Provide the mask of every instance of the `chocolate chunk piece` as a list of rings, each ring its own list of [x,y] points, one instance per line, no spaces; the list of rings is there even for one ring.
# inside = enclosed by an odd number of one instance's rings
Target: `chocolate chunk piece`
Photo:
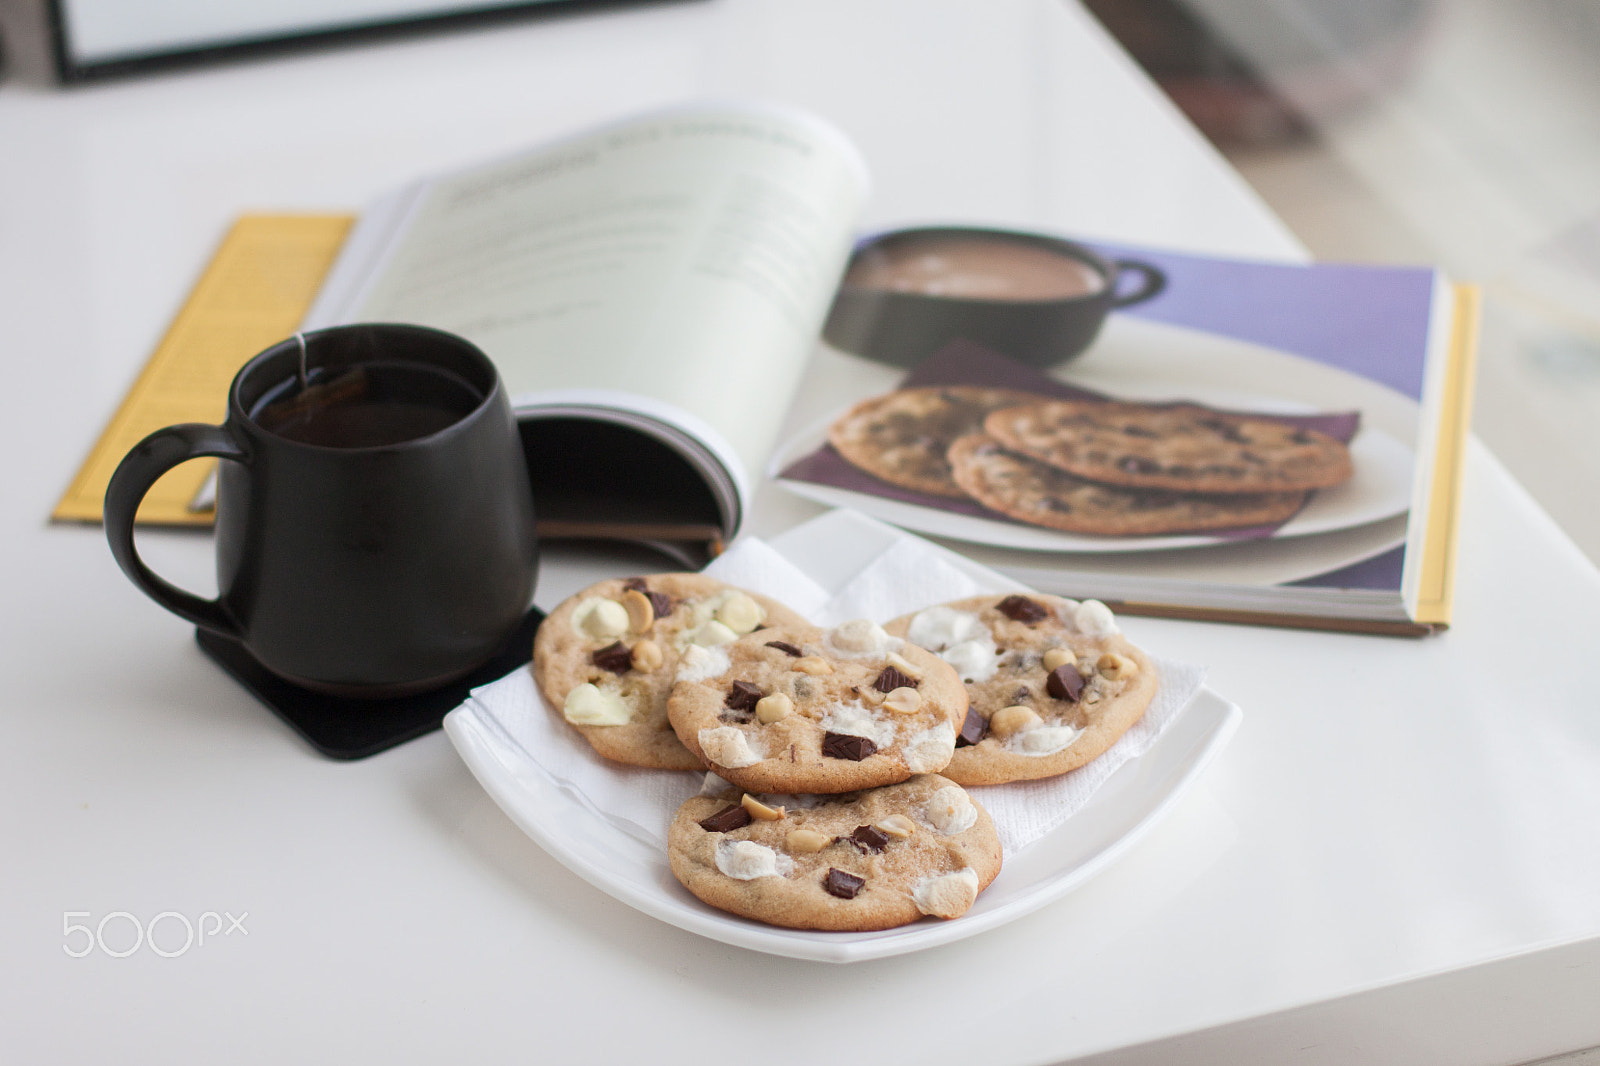
[[[622,642],[618,641],[591,654],[591,661],[595,666],[616,674],[623,674],[631,669],[631,652]]]
[[[855,830],[848,839],[865,853],[875,853],[882,852],[890,841],[890,837],[885,833],[871,825],[862,825]]]
[[[996,609],[1010,619],[1031,625],[1047,618],[1048,613],[1045,608],[1035,601],[1021,595],[1013,595],[1005,598],[996,605]]]
[[[853,761],[861,761],[878,751],[876,743],[868,738],[859,736],[830,732],[826,732],[821,748],[822,756]]]
[[[724,833],[749,825],[753,818],[743,806],[732,805],[704,819],[700,820],[698,824],[708,832]]]
[[[988,721],[969,705],[965,719],[955,743],[956,747],[972,746],[980,742],[988,732]]]
[[[790,643],[781,641],[767,642],[766,646],[777,649],[792,657],[802,657],[803,654],[802,649]]]
[[[874,683],[873,687],[882,693],[888,693],[899,687],[916,687],[918,681],[910,677],[894,667],[885,667]]]
[[[1046,688],[1049,695],[1055,698],[1075,702],[1079,699],[1084,683],[1083,679],[1073,665],[1063,665],[1050,672],[1046,681]]]
[[[830,867],[823,881],[823,887],[829,894],[842,899],[849,900],[854,898],[865,884],[865,879],[836,868]]]
[[[742,681],[734,681],[725,699],[725,707],[736,711],[745,712],[752,711],[764,694],[761,688],[753,683]]]

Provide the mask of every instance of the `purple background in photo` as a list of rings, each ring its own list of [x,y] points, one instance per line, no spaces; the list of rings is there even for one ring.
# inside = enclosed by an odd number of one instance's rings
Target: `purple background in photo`
[[[1426,268],[1331,264],[1297,265],[1217,259],[1089,241],[1082,242],[1108,258],[1142,259],[1167,273],[1167,288],[1148,301],[1123,309],[1117,313],[1201,330],[1273,347],[1357,373],[1420,401],[1434,272]]]

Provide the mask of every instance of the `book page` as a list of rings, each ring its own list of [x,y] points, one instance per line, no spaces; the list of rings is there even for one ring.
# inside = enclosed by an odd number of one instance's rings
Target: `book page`
[[[416,198],[366,290],[355,298],[344,320],[418,322],[473,339],[496,362],[512,396],[558,390],[604,388],[632,392],[678,409],[719,433],[750,474],[757,474],[770,450],[848,255],[852,228],[866,194],[865,170],[854,150],[833,128],[802,114],[742,105],[711,105],[659,113],[585,134],[548,148],[429,183]]]

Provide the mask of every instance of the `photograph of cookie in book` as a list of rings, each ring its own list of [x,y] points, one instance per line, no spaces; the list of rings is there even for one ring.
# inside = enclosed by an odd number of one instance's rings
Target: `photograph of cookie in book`
[[[824,331],[815,371],[855,389],[802,394],[767,472],[785,489],[822,504],[849,507],[926,535],[1036,588],[1103,599],[1137,613],[1419,634],[1447,624],[1459,456],[1465,428],[1476,295],[1426,268],[1277,264],[1058,240],[1102,264],[1106,284],[1092,325],[1064,344],[1040,339],[1078,323],[1045,315],[1041,302],[977,291],[949,227],[895,231],[861,239]],[[910,234],[931,244],[915,274],[906,263],[877,294],[859,260]],[[923,283],[935,260],[963,283],[956,297]]]

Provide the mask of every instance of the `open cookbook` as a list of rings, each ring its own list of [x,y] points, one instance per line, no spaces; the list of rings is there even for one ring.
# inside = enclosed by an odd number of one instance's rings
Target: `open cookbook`
[[[1476,292],[1429,269],[1240,261],[950,223],[861,235],[857,227],[870,192],[866,164],[845,137],[817,116],[766,104],[711,102],[632,117],[508,158],[416,182],[370,205],[345,238],[341,220],[290,219],[338,251],[302,323],[305,330],[358,321],[414,321],[474,340],[498,364],[520,419],[543,535],[650,541],[697,567],[739,533],[756,487],[771,481],[822,506],[844,506],[919,533],[1042,591],[1104,600],[1122,612],[1402,634],[1426,633],[1449,623],[1457,506],[1476,328]],[[264,218],[259,247],[294,247]],[[231,238],[224,251],[248,260],[253,246]]]

